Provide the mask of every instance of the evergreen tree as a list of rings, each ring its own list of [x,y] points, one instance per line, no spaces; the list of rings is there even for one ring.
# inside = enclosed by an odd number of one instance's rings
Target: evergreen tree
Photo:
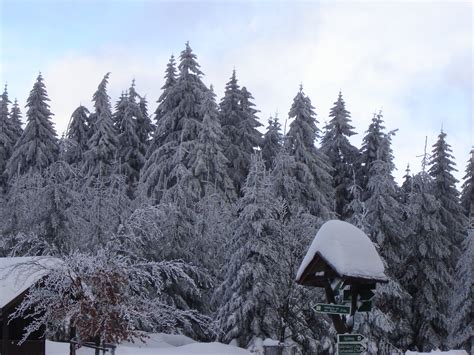
[[[168,112],[171,107],[173,107],[172,100],[173,99],[170,95],[171,90],[176,83],[177,82],[176,63],[173,55],[171,55],[165,71],[165,84],[161,88],[163,91],[159,98],[157,102],[158,106],[155,112],[155,116],[156,124],[158,124],[161,118]]]
[[[229,162],[228,169],[228,173],[234,184],[237,194],[241,194],[241,187],[249,170],[250,158],[256,148],[261,145],[261,134],[256,128],[261,126],[255,115],[258,111],[254,109],[254,104],[250,101],[253,99],[250,93],[244,88],[240,89],[237,80],[235,70],[234,70],[230,80],[226,85],[225,92],[220,104],[220,118],[224,134],[227,140],[225,144],[225,156]]]
[[[0,100],[0,187],[4,185],[3,178],[4,173],[6,165],[10,157],[15,143],[14,140],[14,134],[11,129],[11,126],[9,122],[9,117],[8,106],[10,102],[8,96],[7,87],[6,85],[4,91],[2,94]]]
[[[121,121],[119,124],[119,129],[120,133],[118,137],[119,145],[118,154],[118,158],[120,165],[120,172],[126,176],[129,184],[133,185],[138,179],[140,170],[144,162],[144,158],[140,149],[140,140],[137,133],[137,114],[140,114],[138,106],[127,99],[125,110]]]
[[[333,185],[335,190],[335,200],[336,198],[335,211],[340,219],[344,220],[351,216],[346,214],[348,210],[346,207],[350,202],[349,186],[351,185],[352,181],[353,172],[358,170],[357,163],[359,159],[359,154],[358,149],[351,144],[348,138],[356,134],[353,130],[354,128],[350,123],[350,112],[346,110],[344,101],[341,92],[339,92],[338,100],[334,104],[333,108],[330,111],[329,117],[331,118],[325,129],[325,133],[321,141],[321,151],[328,157],[332,170]]]
[[[403,177],[403,182],[401,188],[402,197],[402,201],[403,203],[407,203],[409,195],[410,195],[412,189],[413,177],[412,177],[410,168],[408,163],[406,170],[405,169],[406,174]]]
[[[281,131],[281,126],[279,122],[277,117],[270,117],[268,121],[268,125],[266,133],[264,135],[262,145],[262,158],[264,159],[265,165],[268,170],[272,169],[274,161],[282,146],[283,139]]]
[[[143,112],[140,106],[139,96],[135,90],[134,80],[131,86],[127,93],[123,95],[124,99],[118,108],[122,112],[116,117],[120,117],[120,122],[118,122],[119,133],[119,144],[118,157],[120,164],[121,173],[125,175],[130,186],[134,186],[139,178],[140,171],[144,164],[146,151],[148,143],[148,138],[151,127],[151,123],[148,118],[143,116]]]
[[[218,115],[217,105],[215,101],[215,95],[211,87],[204,95],[202,106],[202,111],[203,121],[199,133],[196,147],[191,152],[190,166],[193,174],[199,181],[201,186],[200,196],[217,191],[228,197],[232,197],[234,191],[232,182],[227,174],[226,166],[227,160],[223,153],[223,146],[224,138]]]
[[[390,164],[390,171],[393,171],[393,156],[390,147],[385,147],[387,133],[384,132],[385,129],[382,112],[377,113],[379,114],[374,113],[371,123],[363,139],[360,156],[360,167],[358,173],[359,184],[362,188],[364,192],[367,191],[367,186],[372,163],[379,159]],[[368,197],[365,195],[364,199]]]
[[[222,330],[221,340],[227,343],[235,339],[239,346],[247,347],[253,338],[258,337],[262,338],[275,337],[275,325],[278,321],[278,316],[272,305],[272,291],[267,281],[268,277],[273,273],[274,266],[279,262],[276,251],[277,245],[274,239],[278,209],[276,201],[269,190],[269,180],[261,157],[255,155],[252,159],[250,171],[243,188],[244,195],[239,202],[239,216],[236,221],[231,244],[232,248],[224,282],[216,292],[215,297],[222,301],[217,316],[218,328]]]
[[[411,231],[402,220],[404,209],[398,198],[398,188],[391,173],[389,163],[378,160],[372,163],[368,185],[370,196],[365,202],[366,212],[364,229],[373,242],[377,245],[385,264],[386,273],[390,282],[377,288],[376,309],[377,318],[369,316],[368,329],[371,338],[381,340],[387,338],[399,348],[406,348],[412,339],[410,324],[410,310],[411,298],[407,291],[401,286],[400,281],[404,271],[400,266],[405,264],[408,251],[406,248],[408,235]]]
[[[80,166],[82,163],[84,153],[88,150],[89,128],[87,124],[89,112],[87,108],[81,105],[72,113],[70,124],[68,125],[67,136],[66,160],[70,165]]]
[[[468,228],[467,235],[462,246],[462,253],[461,258],[457,261],[455,283],[453,290],[451,306],[451,315],[450,338],[449,347],[453,349],[464,349],[471,355],[473,351],[473,337],[474,331],[472,321],[474,317],[473,310],[473,293],[472,288],[474,285],[474,277],[473,277],[474,263],[474,200],[471,200],[470,217],[470,225]]]
[[[455,268],[456,263],[460,256],[460,249],[465,233],[465,226],[467,221],[459,200],[459,193],[454,185],[458,182],[451,173],[456,170],[452,158],[450,145],[445,141],[446,133],[441,132],[438,137],[438,141],[434,144],[430,162],[431,166],[428,171],[433,179],[433,194],[440,203],[441,207],[441,221],[446,228],[446,238],[450,240],[453,247],[452,252],[451,260],[449,265],[452,272]]]
[[[156,127],[152,122],[148,113],[148,103],[145,97],[140,97],[138,104],[140,112],[140,114],[137,118],[137,132],[141,145],[140,143],[141,148],[140,149],[144,157],[146,156],[150,143],[151,138],[154,132]]]
[[[195,151],[198,140],[199,131],[202,126],[202,99],[207,89],[201,79],[202,73],[196,60],[196,56],[192,50],[187,42],[185,49],[181,52],[179,68],[180,73],[176,83],[170,89],[168,96],[172,101],[165,114],[158,122],[158,126],[143,169],[142,180],[146,195],[159,202],[165,190],[172,188],[183,176],[189,177],[193,175],[189,172]],[[195,177],[190,179],[186,178],[180,182],[190,184],[187,188],[194,191],[190,195],[199,196],[199,181]]]
[[[288,116],[293,119],[288,132],[285,143],[289,153],[295,158],[296,164],[296,169],[295,174],[298,181],[304,188],[301,192],[298,198],[300,202],[310,213],[323,219],[328,219],[332,215],[334,194],[330,172],[331,168],[327,162],[327,157],[318,150],[315,146],[315,141],[318,136],[319,131],[316,126],[316,114],[309,98],[304,93],[301,86],[294,100]]]
[[[474,147],[471,151],[471,155],[470,159],[466,168],[466,174],[463,178],[464,182],[462,186],[461,199],[461,205],[463,206],[466,216],[470,213],[470,205],[473,200],[474,202]]]
[[[52,114],[49,109],[47,93],[41,74],[39,74],[27,100],[27,124],[22,135],[15,145],[15,148],[7,164],[6,171],[10,179],[19,174],[21,175],[28,172],[40,172],[46,168],[58,158],[59,150],[57,136],[51,118]]]
[[[12,130],[14,133],[14,143],[15,145],[18,140],[23,132],[21,118],[21,112],[16,98],[15,97],[14,103],[11,109],[10,116],[10,122],[12,126]]]
[[[113,114],[112,115],[112,119],[113,123],[116,128],[118,133],[122,133],[121,129],[121,125],[124,118],[125,112],[127,108],[129,102],[128,93],[123,91],[122,91],[121,95],[117,101],[115,105],[115,109]]]
[[[474,200],[471,200],[470,215],[470,225],[468,228],[467,235],[462,246],[462,254],[457,264],[456,277],[456,282],[453,290],[450,314],[453,315],[451,319],[449,348],[458,349],[465,349],[467,353],[472,354],[474,350],[474,332],[473,321],[474,291],[473,287],[474,283],[473,279],[474,261]]]
[[[107,93],[106,88],[110,72],[107,73],[102,80],[93,96],[96,121],[93,125],[92,129],[93,133],[88,142],[88,150],[84,156],[84,161],[83,170],[86,175],[90,177],[109,176],[113,171],[113,166],[116,160],[118,142],[117,131],[113,124],[110,103],[110,99]]]
[[[409,222],[411,233],[408,239],[408,247],[409,253],[405,263],[407,267],[404,274],[403,283],[413,299],[412,307],[414,339],[409,348],[424,352],[441,347],[447,335],[448,325],[448,300],[452,283],[452,279],[449,260],[453,244],[446,238],[446,228],[442,222],[441,204],[431,192],[433,181],[427,173],[423,172],[414,176],[412,192],[408,202]]]

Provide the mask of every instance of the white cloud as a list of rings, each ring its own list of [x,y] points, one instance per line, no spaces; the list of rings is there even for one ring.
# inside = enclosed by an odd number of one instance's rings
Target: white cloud
[[[417,172],[426,134],[432,146],[443,121],[460,171],[464,169],[472,141],[472,107],[472,40],[470,12],[472,5],[459,3],[381,3],[323,2],[318,5],[299,3],[300,10],[271,12],[271,16],[261,11],[250,14],[242,19],[236,18],[234,23],[223,23],[212,26],[199,25],[199,32],[191,30],[194,40],[191,44],[206,75],[204,82],[213,84],[219,97],[235,65],[241,85],[247,86],[254,96],[263,124],[278,109],[280,118],[285,119],[293,98],[301,82],[315,105],[321,127],[341,88],[359,135],[353,139],[358,146],[375,110],[383,109],[388,129],[400,128],[393,141],[399,180],[403,174],[407,161]],[[121,91],[129,87],[132,78],[136,78],[138,91],[148,94],[151,113],[156,107],[155,101],[159,96],[166,64],[172,50],[156,53],[151,42],[144,52],[131,53],[125,44],[113,44],[97,53],[70,53],[58,58],[43,71],[58,132],[64,131],[72,111],[81,103],[89,106],[92,95],[104,74],[111,71],[109,91],[113,104]],[[463,107],[457,108],[448,103],[439,110],[438,93],[451,93]],[[422,113],[413,108],[421,103]],[[452,117],[452,121],[446,123],[446,117]]]

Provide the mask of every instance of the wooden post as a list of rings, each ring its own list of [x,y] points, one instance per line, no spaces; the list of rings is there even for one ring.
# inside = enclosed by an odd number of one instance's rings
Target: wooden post
[[[5,309],[2,312],[2,343],[1,354],[7,355],[8,353],[9,334],[8,327],[8,314]]]
[[[70,325],[70,355],[76,355],[76,344],[71,341],[75,340],[76,332],[76,330],[74,326]]]
[[[95,355],[100,355],[100,336],[96,336],[95,339],[95,343],[96,347],[95,351]]]
[[[348,331],[345,323],[340,315],[333,314],[329,314],[329,315],[333,322],[335,328],[337,332],[338,333],[342,334],[347,332]],[[324,288],[325,290],[326,296],[328,303],[332,304],[336,303],[335,299],[334,292],[331,287],[329,280],[327,280],[326,279]]]

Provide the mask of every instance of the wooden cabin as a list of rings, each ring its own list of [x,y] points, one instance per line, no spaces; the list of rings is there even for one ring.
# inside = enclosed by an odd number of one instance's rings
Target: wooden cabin
[[[30,335],[27,340],[20,344],[19,343],[23,336],[25,328],[31,323],[32,319],[21,317],[10,320],[9,317],[21,303],[27,294],[30,288],[38,283],[48,273],[44,267],[38,267],[41,263],[40,259],[36,257],[11,257],[6,258],[0,258],[0,339],[1,343],[0,350],[0,355],[45,355],[45,341],[43,329]]]

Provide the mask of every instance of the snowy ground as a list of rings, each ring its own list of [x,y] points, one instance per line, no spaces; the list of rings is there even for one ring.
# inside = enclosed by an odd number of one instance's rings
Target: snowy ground
[[[252,353],[244,349],[233,346],[215,342],[211,343],[200,343],[196,342],[190,338],[182,335],[155,334],[151,334],[146,344],[140,342],[136,343],[125,343],[120,345],[116,350],[116,355],[194,355],[198,354],[207,355],[250,355]],[[65,355],[69,354],[69,344],[49,341],[46,341],[46,355]],[[428,353],[421,353],[408,351],[405,355],[419,355],[423,354],[436,355],[468,355],[464,350],[452,350],[447,352],[435,351]],[[82,348],[77,351],[77,355],[94,355],[93,349]]]
[[[423,353],[408,351],[407,350],[406,355],[417,355],[426,354],[435,355],[439,354],[448,355],[468,355],[466,351],[462,350],[451,350],[449,351],[444,352],[440,351],[433,351],[429,353]]]
[[[130,343],[121,344],[116,350],[116,355],[187,355],[191,354],[216,355],[248,355],[252,353],[244,349],[220,343],[198,343],[187,337],[180,335],[152,334],[145,344],[139,342],[134,344]],[[46,341],[46,355],[64,355],[69,354],[69,344]],[[93,349],[82,348],[77,351],[77,355],[94,355]]]

